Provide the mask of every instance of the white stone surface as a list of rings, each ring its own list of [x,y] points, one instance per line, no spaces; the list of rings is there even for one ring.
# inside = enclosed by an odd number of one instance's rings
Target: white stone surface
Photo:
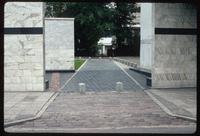
[[[156,11],[155,14],[155,26],[159,28],[159,27],[164,28],[196,28],[197,26],[197,15],[196,10],[194,6],[195,5],[183,3],[156,3],[155,6]]]
[[[39,27],[43,26],[43,19],[42,21],[43,15],[43,7],[42,9],[43,3],[41,2],[7,2],[5,5],[5,10],[4,22],[4,26],[7,27]]]
[[[197,51],[196,35],[171,35],[163,34],[165,35],[157,34],[155,36],[155,43],[153,48],[153,58],[154,62],[152,66],[152,88],[165,88],[188,87],[196,87],[196,83],[197,79],[196,75],[197,71],[196,67],[197,61],[196,57],[197,57],[196,51]],[[194,6],[188,4],[178,3],[180,4],[173,3],[175,4],[161,3],[155,3],[155,27],[160,28],[197,28],[196,19],[196,11]]]
[[[46,70],[74,70],[75,66],[74,68],[74,19],[72,18],[46,18],[45,21],[45,50]]]
[[[44,57],[43,34],[37,34],[32,35],[30,34],[26,35],[22,34],[5,34],[4,37],[4,90],[7,91],[44,91]],[[19,27],[43,27],[43,2],[8,2],[5,6],[5,17],[4,21],[5,25],[4,27],[14,28]]]
[[[141,27],[140,31],[141,33],[140,42],[141,40],[140,49],[140,67],[148,69],[151,69],[152,61],[152,52],[154,36],[154,26],[153,21],[154,17],[153,8],[153,4],[151,3],[141,3],[141,14],[140,23]]]

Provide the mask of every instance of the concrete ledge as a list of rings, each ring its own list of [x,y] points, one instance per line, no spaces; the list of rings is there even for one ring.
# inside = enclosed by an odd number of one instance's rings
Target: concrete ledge
[[[135,126],[131,127],[120,127],[114,128],[110,127],[102,128],[70,128],[72,129],[66,128],[53,128],[39,129],[23,128],[17,129],[9,128],[5,130],[8,132],[32,132],[53,133],[91,133],[142,133],[150,133],[150,134],[154,133],[161,134],[159,133],[174,134],[192,134],[196,132],[196,126],[143,126],[141,127]]]
[[[151,87],[152,85],[152,79],[149,77],[147,77],[146,80],[146,85]]]
[[[45,72],[49,73],[54,72],[75,72],[77,70],[45,70]]]
[[[136,67],[134,68],[138,67],[137,63],[131,62],[123,59],[117,58],[113,58],[114,60],[124,64],[131,67]]]
[[[134,71],[140,73],[149,77],[151,77],[151,71],[143,68],[138,68],[130,67],[129,69]]]

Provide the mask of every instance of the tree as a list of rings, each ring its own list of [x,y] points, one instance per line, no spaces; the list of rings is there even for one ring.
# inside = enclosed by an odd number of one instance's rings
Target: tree
[[[134,17],[132,14],[136,9],[133,3],[103,3],[76,2],[78,3],[72,2],[47,2],[46,7],[46,16],[49,17],[70,17],[75,18],[75,55],[87,55],[94,56],[97,50],[97,42],[101,37],[105,36],[109,36],[116,35],[118,45],[121,46],[123,42],[124,39],[131,39],[132,35],[132,31],[130,25],[134,24],[133,23],[132,21]]]

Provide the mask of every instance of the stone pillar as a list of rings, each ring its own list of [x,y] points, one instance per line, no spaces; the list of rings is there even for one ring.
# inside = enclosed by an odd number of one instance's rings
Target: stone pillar
[[[5,4],[4,21],[4,91],[44,91],[44,57],[43,34],[43,2],[8,2]]]
[[[141,31],[140,42],[141,40],[140,49],[140,67],[145,68],[151,70],[152,62],[152,50],[154,35],[154,30],[153,17],[154,19],[153,7],[152,3],[142,3],[141,6],[140,25],[141,23],[140,33]]]
[[[74,64],[74,19],[72,18],[45,18],[45,56],[46,64],[45,69],[48,71],[64,71],[73,70],[75,69]]]
[[[197,79],[196,75],[197,71],[196,66],[197,62],[197,37],[196,33],[197,25],[197,13],[194,5],[183,3],[156,3],[152,5],[152,13],[150,13],[150,17],[153,13],[152,20],[147,20],[145,22],[152,21],[153,23],[152,27],[154,30],[154,35],[152,41],[152,64],[151,68],[152,72],[152,88],[168,88],[191,87],[196,87],[196,79]],[[141,37],[145,37],[145,35],[141,33]]]

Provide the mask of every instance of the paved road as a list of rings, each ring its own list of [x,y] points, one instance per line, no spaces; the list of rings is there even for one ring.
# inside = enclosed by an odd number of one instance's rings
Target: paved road
[[[90,59],[92,60],[88,60],[88,61],[80,71],[74,76],[72,80],[69,81],[67,85],[63,88],[63,91],[68,92],[77,91],[80,89],[79,88],[78,84],[82,82],[86,84],[86,91],[115,91],[116,82],[122,82],[124,86],[124,90],[127,91],[136,91],[142,90],[139,86],[126,75],[113,61],[108,59]]]

